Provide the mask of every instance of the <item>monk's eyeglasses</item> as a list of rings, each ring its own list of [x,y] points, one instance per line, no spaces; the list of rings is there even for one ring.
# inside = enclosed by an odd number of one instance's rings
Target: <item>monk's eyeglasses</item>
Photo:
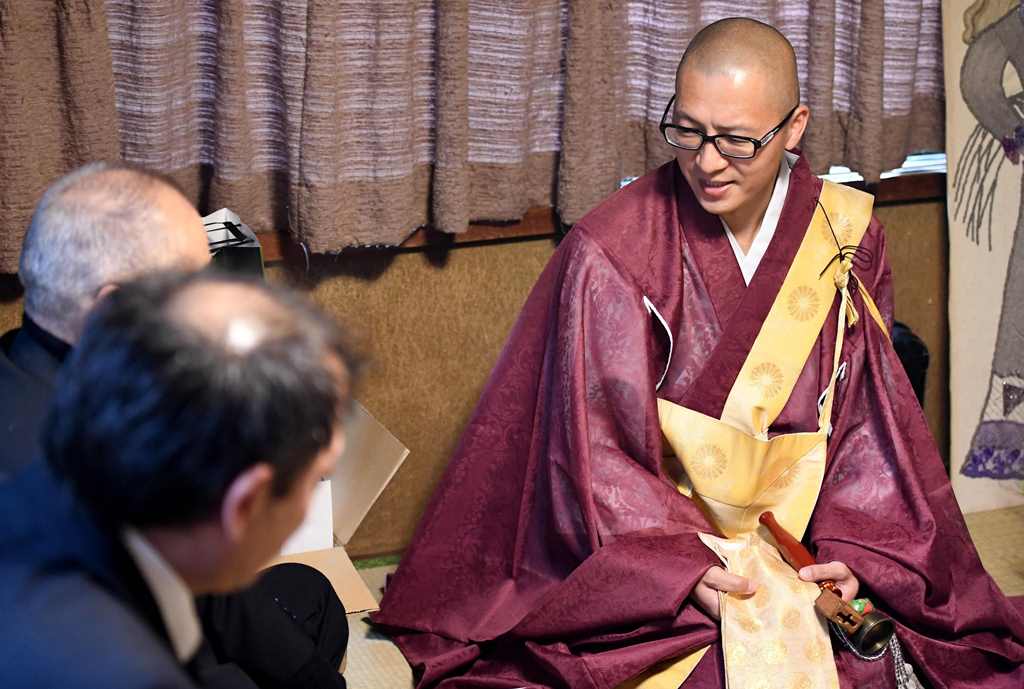
[[[726,157],[740,159],[749,159],[754,157],[760,148],[768,144],[794,114],[799,105],[793,107],[786,115],[781,122],[759,139],[731,134],[719,134],[710,136],[698,129],[672,124],[668,121],[675,99],[673,94],[664,112],[659,127],[666,142],[674,147],[687,150],[700,150],[706,142],[712,142],[720,154]]]

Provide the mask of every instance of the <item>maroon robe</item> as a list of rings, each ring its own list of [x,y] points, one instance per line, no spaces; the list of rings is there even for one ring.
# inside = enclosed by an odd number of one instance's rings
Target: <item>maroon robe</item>
[[[673,161],[634,182],[587,215],[567,236],[530,294],[447,471],[373,620],[393,637],[419,675],[419,687],[613,687],[663,660],[713,645],[683,687],[723,687],[718,625],[688,598],[695,584],[718,559],[696,536],[715,529],[663,473],[657,396],[717,417],[802,240],[821,186],[802,160],[794,167],[778,230],[748,288],[719,221],[700,208]],[[838,386],[826,475],[805,540],[820,561],[843,560],[860,579],[863,594],[896,620],[904,651],[921,677],[935,687],[1024,687],[1024,623],[980,565],[916,398],[893,349],[854,291],[862,322],[848,332],[842,351],[847,373]],[[836,305],[782,414],[769,433],[817,430],[816,401],[831,374]],[[863,240],[856,271],[890,322],[893,300],[881,226],[873,220]],[[865,663],[834,644],[842,687],[894,687],[892,659]],[[644,308],[645,295],[668,323],[672,343],[659,322]]]

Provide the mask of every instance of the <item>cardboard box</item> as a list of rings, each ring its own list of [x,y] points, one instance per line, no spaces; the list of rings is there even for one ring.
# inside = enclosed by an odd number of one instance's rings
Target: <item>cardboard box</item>
[[[346,447],[330,479],[321,483],[314,494],[305,521],[282,548],[282,553],[269,564],[295,562],[308,565],[323,573],[332,584],[348,613],[364,613],[378,609],[375,596],[368,589],[349,558],[345,547],[372,506],[407,456],[410,451],[361,405],[355,402],[353,411],[346,423]]]

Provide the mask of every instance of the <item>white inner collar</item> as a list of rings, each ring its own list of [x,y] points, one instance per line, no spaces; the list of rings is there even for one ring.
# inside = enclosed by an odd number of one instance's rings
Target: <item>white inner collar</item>
[[[796,155],[786,151],[780,164],[780,168],[771,197],[764,216],[756,233],[749,251],[745,254],[725,220],[720,218],[722,224],[740,268],[745,284],[749,285],[775,234],[788,191],[791,168],[798,159]]]
[[[153,595],[161,614],[176,656],[180,662],[188,662],[199,648],[202,636],[200,624],[195,606],[194,595],[177,573],[152,545],[136,530],[126,527],[123,532],[123,541]]]

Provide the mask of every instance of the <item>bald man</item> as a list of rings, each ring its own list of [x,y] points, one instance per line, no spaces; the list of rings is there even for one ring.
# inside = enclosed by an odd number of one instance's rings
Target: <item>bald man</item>
[[[892,322],[892,294],[884,237],[868,195],[816,179],[796,149],[811,115],[800,99],[793,48],[776,29],[749,19],[729,19],[710,25],[693,38],[682,58],[660,128],[677,158],[622,189],[582,219],[563,241],[529,298],[432,502],[374,620],[389,630],[419,674],[419,687],[734,687],[914,687],[919,679],[935,687],[1018,687],[1024,685],[1024,623],[985,573],[973,548],[915,396],[886,334]],[[814,603],[825,580],[848,602],[864,598],[895,621],[896,635],[877,659],[819,618]],[[808,546],[820,564],[797,570],[786,563],[759,519],[766,512]]]
[[[43,423],[54,395],[56,378],[94,307],[125,282],[161,270],[197,271],[210,263],[206,231],[196,210],[167,177],[123,163],[97,162],[81,167],[58,180],[46,191],[35,210],[22,247],[19,277],[25,288],[23,325],[0,338],[0,481],[39,462]],[[343,687],[344,680],[337,671],[347,643],[348,630],[343,607],[327,580],[313,569],[299,565],[283,565],[269,569],[255,586],[240,594],[202,597],[196,602],[208,644],[201,647],[195,664],[207,687],[277,687]]]

